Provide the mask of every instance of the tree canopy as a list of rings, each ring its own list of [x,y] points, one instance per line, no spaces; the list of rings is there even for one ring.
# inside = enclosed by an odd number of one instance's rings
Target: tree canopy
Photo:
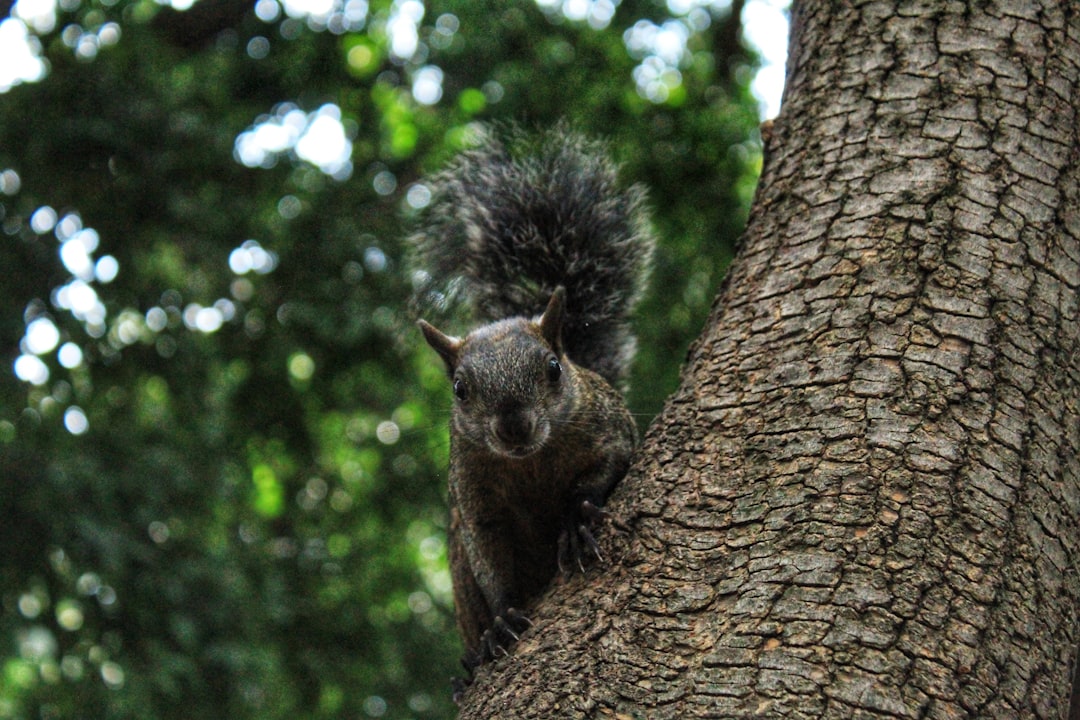
[[[0,93],[0,555],[0,717],[202,718],[445,717],[452,713],[448,688],[461,649],[452,627],[444,529],[448,391],[440,365],[420,340],[409,305],[412,278],[403,241],[410,217],[429,197],[422,178],[466,143],[472,123],[497,119],[544,127],[562,119],[608,140],[629,181],[647,185],[660,245],[638,328],[641,348],[630,402],[644,426],[673,388],[686,347],[699,330],[746,214],[760,162],[756,105],[748,90],[755,60],[739,41],[739,3],[387,1],[314,3],[202,0],[183,10],[146,0],[64,0],[31,34],[48,73]]]

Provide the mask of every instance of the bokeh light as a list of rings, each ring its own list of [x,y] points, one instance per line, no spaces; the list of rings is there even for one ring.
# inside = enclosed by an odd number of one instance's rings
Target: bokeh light
[[[17,194],[21,186],[21,179],[17,172],[9,168],[0,171],[0,193],[10,196]]]
[[[614,16],[617,6],[621,4],[620,0],[537,0],[538,6],[549,14],[560,14],[567,19],[575,21],[583,21],[588,23],[590,27],[597,30],[607,28]]]
[[[401,438],[401,431],[398,425],[390,420],[379,423],[376,429],[376,437],[381,443],[389,445],[395,444]]]
[[[64,418],[64,424],[66,429],[73,435],[83,435],[89,428],[89,421],[84,411],[79,406],[71,406],[65,411]]]
[[[19,653],[24,659],[40,661],[55,656],[58,648],[58,644],[52,632],[46,627],[39,625],[34,625],[19,634]]]
[[[121,36],[120,26],[113,21],[94,29],[88,30],[75,24],[67,25],[62,32],[61,37],[65,45],[73,51],[76,58],[82,61],[88,61],[93,60],[101,49],[118,43]]]
[[[410,186],[406,192],[405,199],[408,206],[414,210],[420,210],[426,207],[430,204],[432,197],[431,189],[426,184],[418,182]]]
[[[335,33],[354,32],[361,30],[367,23],[369,11],[368,0],[280,0],[280,5],[278,0],[258,0],[255,7],[256,15],[266,23],[277,21],[282,8],[289,18],[305,20],[310,29],[317,31],[328,30]]]
[[[42,44],[38,36],[52,33],[56,29],[58,4],[55,0],[18,0],[13,6],[9,17],[0,23],[0,92],[4,92],[23,82],[35,82],[44,78],[48,71],[48,63],[42,56]],[[60,35],[63,44],[72,50],[75,57],[83,61],[93,60],[101,49],[118,43],[121,36],[120,26],[115,22],[103,22],[89,29],[74,23],[66,24]],[[74,8],[70,3],[61,3],[67,11]]]
[[[67,342],[62,345],[57,354],[58,361],[64,367],[68,369],[73,369],[81,365],[83,361],[83,353],[81,348],[76,344],[72,342]]]
[[[419,47],[419,25],[423,18],[425,9],[422,3],[417,0],[395,0],[392,6],[391,14],[386,26],[386,30],[390,43],[390,48],[392,55],[400,60],[407,60],[413,57]]]
[[[48,67],[41,55],[42,47],[37,37],[29,33],[27,26],[22,20],[15,17],[10,17],[0,22],[0,93],[6,92],[15,86],[24,82],[37,82],[46,76]]]
[[[302,352],[297,352],[290,356],[288,363],[288,370],[290,375],[297,381],[306,382],[312,378],[316,369],[314,361],[310,356]]]
[[[208,334],[216,332],[227,322],[231,321],[236,315],[236,305],[228,299],[219,299],[211,306],[204,306],[198,303],[190,303],[184,309],[182,315],[183,323],[189,330],[193,330]]]
[[[374,189],[379,195],[386,196],[390,195],[397,189],[397,178],[390,170],[381,170],[375,174],[372,180],[372,185]]]
[[[11,16],[22,21],[37,34],[42,34],[50,32],[55,29],[57,17],[56,12],[56,0],[19,0],[13,5]]]
[[[306,113],[293,103],[282,103],[275,108],[272,114],[257,118],[255,124],[237,137],[234,146],[234,157],[245,166],[268,168],[275,166],[282,155],[293,153],[299,159],[313,164],[326,174],[338,180],[348,179],[352,173],[352,143],[341,120],[341,110],[336,104],[326,104],[313,113]]]
[[[693,34],[707,28],[715,17],[731,11],[731,0],[668,0],[667,6],[673,17],[659,24],[647,19],[639,20],[623,34],[628,53],[641,62],[632,72],[639,95],[653,103],[662,104],[672,99],[682,83],[680,67],[690,62],[688,42]],[[751,91],[759,101],[761,117],[767,118],[775,117],[779,110],[784,85],[789,27],[787,12],[791,0],[748,0],[742,11],[743,36],[748,45],[760,54],[762,63],[751,84]],[[571,4],[570,0],[560,0],[565,14],[570,17],[566,9]],[[542,5],[560,5],[560,2],[537,0]]]
[[[267,274],[276,268],[278,260],[276,254],[264,249],[258,241],[248,239],[229,254],[228,264],[233,273],[241,275],[251,272],[258,274]]]
[[[653,103],[667,103],[682,84],[680,66],[688,61],[687,41],[692,34],[706,28],[713,17],[731,11],[731,0],[668,0],[667,8],[673,17],[659,24],[641,19],[623,34],[628,52],[640,61],[632,75],[639,94]],[[250,167],[272,167],[280,154],[291,151],[339,180],[351,176],[351,146],[336,107],[324,114],[323,107],[312,116],[302,115],[303,125],[289,125],[273,120],[257,121],[255,127],[237,138],[236,159]],[[763,119],[778,114],[784,84],[789,24],[786,13],[791,0],[748,0],[742,11],[743,38],[763,59],[750,87],[759,102]],[[37,35],[52,31],[56,23],[56,0],[17,0],[9,18],[0,23],[0,94],[20,83],[39,81],[49,72]],[[255,14],[266,23],[277,22],[283,13],[294,20],[304,20],[313,31],[357,32],[367,25],[370,13],[368,0],[256,0]],[[394,0],[382,30],[387,37],[391,59],[398,63],[421,61],[429,52],[419,30],[426,11],[421,0]],[[612,22],[620,0],[535,0],[545,13],[603,30]],[[100,49],[120,42],[121,27],[111,21],[91,31],[74,24],[65,27],[61,38],[80,60],[92,60]],[[442,98],[442,70],[434,65],[423,65],[410,73],[414,100],[429,106]],[[439,17],[427,41],[437,49],[449,47],[460,25],[456,16],[447,14]],[[360,43],[350,50],[349,64],[366,69],[375,58],[369,46]],[[269,39],[259,36],[250,41],[246,50],[253,59],[266,58],[272,48]],[[167,0],[177,10],[189,9],[194,0]]]
[[[60,338],[60,333],[53,321],[45,316],[34,320],[27,325],[23,344],[25,351],[38,355],[42,355],[51,351],[58,345]]]
[[[23,354],[16,359],[13,367],[16,377],[23,381],[38,386],[44,385],[48,381],[50,374],[48,367],[41,359],[34,355],[27,354]]]
[[[101,676],[107,687],[114,690],[122,688],[125,682],[125,675],[121,666],[115,662],[109,661],[101,663],[100,672]]]
[[[42,206],[35,211],[31,216],[29,222],[31,230],[38,234],[45,234],[51,231],[55,227],[58,217],[56,212],[52,207],[46,206]]]
[[[94,265],[94,278],[99,282],[105,284],[112,282],[117,277],[119,270],[119,263],[117,259],[109,254],[100,258]]]
[[[18,604],[19,613],[28,619],[36,619],[45,608],[47,600],[38,593],[30,592],[26,592],[19,597]]]
[[[751,91],[758,101],[762,118],[773,118],[779,113],[785,81],[788,50],[789,26],[788,11],[791,0],[750,0],[744,7],[742,14],[743,35],[747,43],[761,54],[762,64],[751,83]]]
[[[422,105],[434,105],[441,99],[443,92],[443,83],[444,73],[439,67],[429,65],[421,68],[413,74],[412,95]]]
[[[319,167],[321,171],[338,179],[347,179],[351,174],[352,166],[351,162],[352,144],[346,136],[345,129],[341,121],[341,113],[337,105],[328,104],[323,106],[309,119],[307,127],[296,142],[296,153],[299,158]]]

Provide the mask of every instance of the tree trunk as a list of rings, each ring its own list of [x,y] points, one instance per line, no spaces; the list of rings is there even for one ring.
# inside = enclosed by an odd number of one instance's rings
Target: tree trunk
[[[532,611],[533,625],[508,657],[483,669],[464,699],[463,718],[624,717],[628,718],[769,717],[1065,718],[1080,635],[1080,354],[1078,312],[1080,263],[1080,10],[1074,0],[1015,0],[999,3],[879,1],[797,3],[785,105],[767,145],[767,162],[741,252],[730,271],[708,327],[691,352],[681,386],[651,430],[635,466],[610,503],[632,526],[631,533],[604,532],[608,564],[555,586]]]

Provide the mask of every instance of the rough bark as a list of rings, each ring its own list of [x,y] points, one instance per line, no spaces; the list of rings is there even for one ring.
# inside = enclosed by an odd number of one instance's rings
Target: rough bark
[[[768,144],[767,162],[742,250],[732,266],[709,324],[690,356],[681,387],[653,427],[634,469],[617,491],[611,507],[633,521],[631,535],[605,534],[609,564],[554,588],[532,612],[534,623],[510,656],[482,671],[461,709],[464,718],[630,717],[635,718],[738,717],[1065,718],[1080,635],[1080,321],[1080,11],[1074,0],[985,3],[884,1],[797,3],[786,102]]]

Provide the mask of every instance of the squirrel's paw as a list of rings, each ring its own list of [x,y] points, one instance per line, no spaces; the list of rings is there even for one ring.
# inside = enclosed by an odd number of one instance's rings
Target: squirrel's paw
[[[472,683],[471,670],[469,670],[469,676],[465,678],[455,677],[451,677],[452,699],[457,706],[461,704],[465,692]],[[462,663],[467,665],[467,659],[463,658]]]
[[[582,500],[575,515],[560,534],[558,541],[558,567],[563,576],[571,574],[575,565],[584,575],[586,563],[594,559],[604,563],[604,558],[592,530],[602,522],[609,522],[619,529],[625,530],[626,526],[608,511],[587,500]]]
[[[520,634],[533,624],[528,618],[514,608],[508,608],[504,614],[495,616],[492,622],[492,627],[485,631],[481,637],[480,648],[472,660],[472,669],[486,662],[508,655],[508,648],[520,638]],[[466,663],[471,662],[467,658]]]

